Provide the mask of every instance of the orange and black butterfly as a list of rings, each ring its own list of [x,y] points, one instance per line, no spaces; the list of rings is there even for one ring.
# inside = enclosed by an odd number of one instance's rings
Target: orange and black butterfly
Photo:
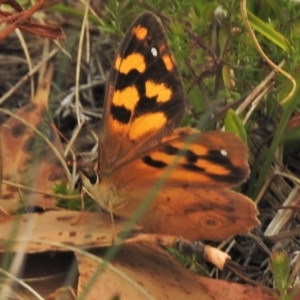
[[[258,225],[256,206],[248,197],[229,189],[243,182],[248,177],[249,167],[247,162],[248,151],[242,140],[232,133],[215,131],[203,133],[191,128],[177,128],[185,111],[185,94],[175,60],[168,44],[164,30],[160,23],[152,13],[146,12],[136,19],[128,31],[115,58],[107,85],[102,124],[99,139],[98,165],[96,175],[89,178],[83,175],[82,179],[85,187],[96,201],[104,208],[115,215],[128,218],[135,212],[156,182],[165,176],[164,184],[156,191],[153,200],[139,221],[147,232],[180,236],[189,240],[223,240],[232,235],[248,232],[252,228]]]

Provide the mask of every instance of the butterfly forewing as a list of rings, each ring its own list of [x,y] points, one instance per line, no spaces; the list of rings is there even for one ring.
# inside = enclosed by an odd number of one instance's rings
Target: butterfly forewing
[[[174,186],[183,185],[191,187],[201,187],[201,186],[222,188],[227,187],[233,187],[247,179],[249,172],[249,167],[247,162],[248,152],[247,148],[241,139],[231,133],[215,131],[205,133],[201,133],[190,128],[177,128],[171,136],[164,138],[160,144],[150,149],[139,157],[129,162],[124,166],[118,169],[111,177],[115,185],[121,188],[124,186],[130,186],[132,182],[136,182],[136,174],[140,174],[139,180],[141,185],[148,185],[150,188],[155,182],[155,180],[161,179],[164,175],[167,176],[165,185],[170,186]],[[130,172],[127,170],[135,170]]]
[[[181,119],[185,109],[185,98],[181,81],[173,55],[168,45],[163,28],[154,15],[146,12],[135,21],[127,33],[116,56],[107,86],[104,113],[99,143],[99,168],[100,176],[108,174],[121,165],[135,157],[160,141],[162,137],[173,130],[178,124]]]

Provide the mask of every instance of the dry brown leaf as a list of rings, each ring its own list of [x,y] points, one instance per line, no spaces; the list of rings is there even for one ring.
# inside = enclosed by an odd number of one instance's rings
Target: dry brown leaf
[[[23,10],[21,6],[17,2],[13,0],[1,0],[0,5],[5,3],[15,9],[18,12],[12,13],[0,10],[0,23],[10,23],[10,25],[0,32],[0,42],[4,39],[17,28],[32,34],[43,37],[47,37],[53,39],[65,40],[66,36],[60,27],[55,26],[51,25],[40,24],[31,20],[30,18],[34,12],[38,11],[49,6],[55,5],[60,0],[52,1],[40,0],[34,5],[27,10]]]
[[[50,211],[43,213],[34,213],[15,216],[0,216],[0,251],[8,251],[7,246],[9,241],[19,241],[19,243],[9,244],[10,251],[16,252],[24,248],[24,243],[27,243],[25,252],[29,253],[33,253],[45,251],[71,251],[62,246],[46,244],[52,242],[83,248],[90,248],[110,246],[112,242],[123,229],[127,222],[123,220],[115,220],[114,229],[114,237],[113,234],[112,223],[109,215],[89,212],[63,211]],[[38,240],[47,243],[45,244],[34,242]]]
[[[228,300],[235,299],[250,300],[254,297],[260,300],[269,300],[274,299],[265,291],[259,288],[198,276],[189,272],[165,252],[156,246],[144,244],[124,245],[114,260],[106,265],[105,270],[88,289],[88,293],[83,299],[87,300],[100,299],[110,299],[114,296],[118,296],[122,299],[220,299]],[[21,277],[25,279],[35,279],[28,282],[33,289],[46,299],[66,299],[74,299],[82,294],[84,287],[101,266],[101,260],[108,249],[97,249],[92,257],[90,253],[76,254],[78,262],[74,261],[74,256],[70,253],[61,252],[54,254],[50,252],[28,255],[26,261],[24,271]],[[14,290],[17,296],[26,295],[28,300],[33,298],[26,290],[19,288]],[[79,271],[79,280],[78,278],[77,267]]]
[[[254,300],[252,299],[261,300],[275,300],[275,299],[267,288],[256,287],[244,284],[240,284],[226,281],[220,280],[204,277],[198,277],[198,282],[206,288],[208,294],[213,295],[213,299],[232,300],[232,299],[245,300]]]
[[[69,287],[65,287],[57,290],[53,293],[45,298],[45,300],[57,300],[61,299],[66,300],[74,300],[76,299],[76,295],[75,295],[73,290]]]
[[[54,184],[66,178],[63,168],[57,157],[43,139],[35,133],[33,129],[18,119],[12,116],[5,123],[1,125],[0,131],[1,139],[1,146],[3,162],[3,179],[17,184],[21,184],[33,189],[41,190],[46,193],[51,192]],[[32,101],[17,111],[15,115],[35,128],[39,129],[52,143],[59,153],[63,153],[60,140],[50,121],[46,121],[47,115],[47,105],[52,79],[53,67],[50,67],[43,78],[36,94]],[[13,212],[20,207],[29,206],[39,206],[43,208],[51,208],[55,207],[56,197],[41,196],[27,191],[22,191],[15,187],[3,184],[2,196],[0,200],[0,207],[8,212]]]
[[[183,267],[166,253],[161,251],[158,247],[154,245],[138,244],[122,245],[121,250],[116,257],[105,270],[89,288],[89,293],[85,299],[91,300],[119,298],[123,300],[130,299],[226,299],[230,300],[234,299],[251,300],[255,297],[262,300],[268,300],[275,299],[259,288],[236,284],[195,275]],[[99,263],[85,256],[76,254],[78,261],[80,276],[78,286],[78,295],[81,294],[91,278],[99,268]]]
[[[93,300],[104,299],[111,299],[114,297],[118,297],[123,300],[128,299],[212,299],[206,292],[206,288],[198,283],[196,275],[192,274],[159,248],[153,245],[132,244],[130,245],[124,245],[117,256],[105,270],[90,287],[88,295],[85,299]],[[79,270],[78,296],[80,296],[90,279],[95,273],[99,266],[98,262],[82,255],[76,255],[78,260]]]
[[[0,215],[0,251],[4,252],[8,250],[7,246],[9,243],[9,250],[14,252],[21,251],[28,253],[57,250],[64,251],[71,251],[66,247],[50,244],[53,242],[83,248],[90,248],[111,246],[112,241],[119,241],[118,237],[127,225],[127,221],[122,219],[115,219],[113,227],[110,215],[87,212],[63,211],[50,211],[42,213],[34,213],[15,216],[10,216]],[[140,244],[145,242],[149,244],[161,245],[167,247],[176,247],[173,242],[177,240],[177,237],[144,234],[141,227],[136,226],[134,231],[139,234],[135,234],[133,238],[128,238],[124,243],[136,243]],[[202,258],[216,265],[219,269],[223,269],[225,263],[230,257],[223,252],[215,248],[203,244],[203,253]],[[10,241],[18,241],[11,245]],[[36,243],[37,239],[42,243]]]

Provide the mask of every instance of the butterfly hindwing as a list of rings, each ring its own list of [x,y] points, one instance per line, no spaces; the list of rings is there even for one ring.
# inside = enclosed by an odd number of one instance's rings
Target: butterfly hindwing
[[[222,241],[233,235],[247,233],[254,227],[259,225],[256,215],[258,214],[255,204],[247,197],[230,189],[218,188],[214,188],[202,186],[198,187],[186,185],[186,182],[175,186],[171,186],[167,185],[155,192],[155,196],[151,203],[142,216],[138,223],[149,233],[155,233],[171,235],[185,238],[191,241],[202,240]],[[143,203],[140,199],[145,199],[149,194],[149,187],[145,188],[141,180],[141,184],[136,185],[123,194],[124,198],[122,205],[114,207],[114,213],[125,218],[130,218]]]
[[[181,119],[185,109],[185,98],[181,81],[173,55],[168,45],[163,28],[156,18],[152,13],[147,12],[140,16],[133,24],[127,33],[116,56],[107,85],[103,119],[99,143],[99,166],[101,174],[109,174],[116,168],[130,160],[144,151],[151,145],[158,143],[162,137],[173,130],[178,124]]]

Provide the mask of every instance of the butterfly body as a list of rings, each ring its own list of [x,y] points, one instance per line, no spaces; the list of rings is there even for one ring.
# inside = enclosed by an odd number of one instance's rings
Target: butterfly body
[[[124,39],[118,52],[108,81],[99,144],[97,181],[92,181],[83,175],[82,179],[85,187],[96,201],[108,211],[124,218],[130,218],[149,195],[152,201],[139,221],[149,233],[159,233],[180,236],[190,240],[206,239],[213,240],[221,240],[238,233],[245,233],[258,224],[256,207],[249,198],[229,189],[244,181],[250,172],[247,162],[248,151],[243,142],[234,134],[216,131],[203,133],[191,128],[177,128],[185,109],[185,100],[184,91],[174,58],[168,45],[163,28],[153,14],[145,13],[134,22]]]

